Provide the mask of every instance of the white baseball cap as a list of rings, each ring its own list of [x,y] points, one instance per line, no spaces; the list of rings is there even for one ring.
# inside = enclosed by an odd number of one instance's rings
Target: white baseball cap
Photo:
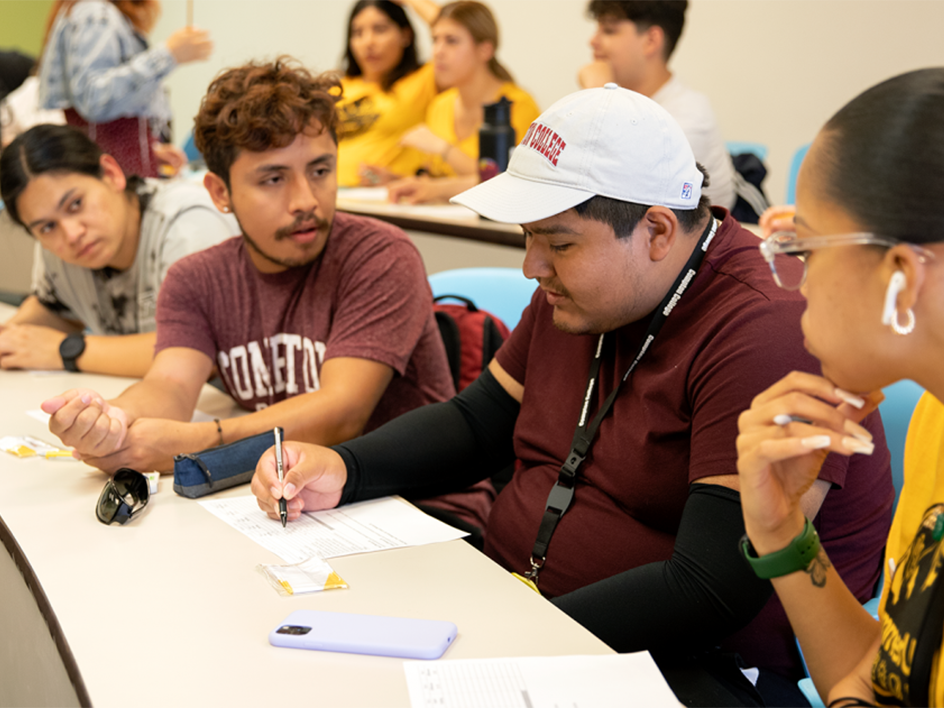
[[[563,212],[597,195],[649,206],[658,205],[681,210],[696,209],[699,202],[703,178],[682,129],[664,108],[641,94],[608,83],[603,87],[578,91],[559,100],[534,121],[514,152],[506,171],[452,198],[451,202],[463,205],[494,221],[520,224],[538,221]]]

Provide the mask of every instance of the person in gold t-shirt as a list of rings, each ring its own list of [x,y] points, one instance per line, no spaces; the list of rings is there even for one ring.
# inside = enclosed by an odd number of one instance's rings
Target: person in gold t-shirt
[[[376,183],[382,178],[388,179],[415,173],[420,160],[420,154],[399,144],[405,132],[423,121],[428,107],[438,91],[432,65],[421,65],[417,57],[414,30],[401,4],[390,0],[359,0],[352,9],[348,25],[347,49],[343,62],[342,97],[338,104],[338,182],[341,187]],[[408,5],[427,21],[433,20],[439,7],[430,0],[403,0],[403,5]]]
[[[944,371],[940,364],[944,343],[944,209],[936,196],[944,190],[944,67],[904,73],[867,90],[840,110],[817,135],[801,167],[797,184],[795,231],[774,233],[760,245],[780,286],[801,290],[808,302],[801,322],[807,349],[821,360],[822,376],[794,373],[758,395],[739,419],[738,462],[742,506],[748,539],[742,547],[758,576],[771,579],[801,645],[816,689],[831,707],[874,705],[944,706],[944,566]],[[912,418],[905,449],[905,480],[887,544],[884,588],[877,622],[865,612],[837,575],[804,514],[798,499],[813,483],[826,452],[871,454],[872,444],[857,423],[883,398],[880,389],[900,379],[911,379],[927,389]]]
[[[426,114],[425,123],[408,131],[401,141],[402,145],[423,152],[422,168],[424,175],[395,182],[389,186],[390,200],[414,203],[447,199],[478,183],[479,130],[484,121],[483,105],[496,102],[503,97],[511,102],[511,122],[518,142],[541,112],[530,95],[514,83],[510,74],[495,57],[499,42],[498,26],[489,8],[480,2],[463,0],[444,5],[432,26],[434,49],[433,60],[436,82],[447,89],[434,98]]]

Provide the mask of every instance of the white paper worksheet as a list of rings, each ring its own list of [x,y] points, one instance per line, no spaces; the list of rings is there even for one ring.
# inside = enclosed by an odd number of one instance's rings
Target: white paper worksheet
[[[300,519],[291,522],[283,529],[280,521],[271,519],[258,507],[255,496],[200,501],[201,506],[289,563],[296,563],[316,555],[324,559],[381,550],[442,542],[463,537],[465,533],[438,521],[399,499],[390,497],[351,504],[335,509],[311,513],[303,513]]]
[[[412,708],[614,708],[628,706],[670,706],[678,708],[680,704],[647,651],[629,654],[586,656],[527,657],[510,658],[404,662],[404,666]]]

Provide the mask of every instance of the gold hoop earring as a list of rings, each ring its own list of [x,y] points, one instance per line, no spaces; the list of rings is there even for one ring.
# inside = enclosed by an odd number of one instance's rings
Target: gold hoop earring
[[[896,310],[890,325],[892,329],[896,334],[904,336],[908,335],[914,331],[915,325],[915,317],[911,308],[906,309],[907,321],[906,325],[901,325],[898,320],[898,313]]]

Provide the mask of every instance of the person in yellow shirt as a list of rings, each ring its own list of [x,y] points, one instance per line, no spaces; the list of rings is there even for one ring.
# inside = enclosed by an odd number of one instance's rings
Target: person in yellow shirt
[[[486,5],[470,0],[463,0],[444,5],[432,26],[433,38],[433,60],[436,82],[447,89],[434,98],[426,114],[425,122],[406,133],[400,144],[424,153],[422,168],[426,174],[392,183],[389,187],[390,200],[414,203],[447,199],[478,182],[479,130],[484,121],[483,105],[496,102],[503,97],[511,101],[511,123],[518,142],[541,112],[532,97],[514,83],[510,74],[498,61],[495,54],[499,44],[499,30],[493,14]]]
[[[797,184],[795,231],[774,233],[760,245],[780,286],[801,290],[808,300],[801,324],[808,350],[821,360],[822,376],[793,373],[758,395],[739,419],[738,460],[741,499],[747,536],[742,549],[759,576],[771,579],[802,647],[815,686],[828,705],[837,708],[868,705],[944,706],[944,435],[944,370],[940,364],[944,341],[944,206],[934,196],[944,189],[944,67],[908,72],[870,88],[841,109],[817,135],[801,168]],[[871,443],[857,423],[881,401],[880,388],[907,377],[927,389],[912,417],[904,456],[905,480],[886,547],[885,581],[877,622],[865,612],[837,575],[798,503],[815,479],[826,452],[870,454]]]
[[[388,0],[359,0],[352,9],[348,25],[347,48],[342,67],[342,96],[338,104],[338,185],[344,187],[375,183],[382,178],[415,174],[421,155],[399,144],[405,132],[423,121],[428,107],[437,92],[432,64],[421,65],[417,56],[414,31],[402,4]],[[430,0],[402,0],[429,22],[438,11],[438,6]]]

